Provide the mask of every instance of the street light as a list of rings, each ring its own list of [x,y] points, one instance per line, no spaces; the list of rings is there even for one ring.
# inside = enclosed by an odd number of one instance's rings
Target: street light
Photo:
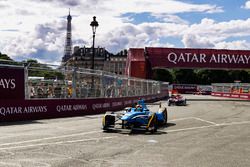
[[[92,49],[93,53],[92,54],[91,69],[94,69],[94,64],[95,50],[94,43],[95,45],[95,37],[96,29],[98,26],[99,25],[97,21],[96,20],[96,15],[95,17],[94,15],[93,20],[90,25],[92,27],[93,35],[93,47],[92,45],[93,48]]]
[[[91,64],[91,69],[94,70],[94,65],[95,49],[95,45],[94,47],[95,41],[95,37],[96,29],[98,26],[99,25],[97,21],[96,22],[96,18],[94,15],[93,20],[90,25],[92,28],[93,34],[93,38],[92,53],[93,51],[92,55]],[[94,77],[92,73],[91,80],[91,90],[94,96]]]

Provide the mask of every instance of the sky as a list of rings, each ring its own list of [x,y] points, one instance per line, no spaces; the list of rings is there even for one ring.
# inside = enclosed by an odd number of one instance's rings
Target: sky
[[[70,8],[72,19],[72,36],[73,46],[90,47],[92,43],[92,31],[90,23],[95,15],[99,25],[96,32],[96,37],[95,46],[105,47],[109,52],[116,53],[124,49],[134,48],[157,47],[196,48],[230,49],[243,50],[250,50],[250,0],[146,0],[0,0],[0,52],[8,55],[13,59],[19,61],[29,59],[35,59],[42,63],[56,64],[60,64],[64,53],[64,48],[66,36],[67,16]]]

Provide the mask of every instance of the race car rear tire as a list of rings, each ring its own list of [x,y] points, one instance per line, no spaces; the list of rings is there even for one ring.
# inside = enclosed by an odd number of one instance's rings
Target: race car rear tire
[[[159,109],[158,112],[158,113],[162,114],[163,119],[160,119],[160,122],[158,119],[159,123],[158,121],[159,124],[157,125],[165,125],[167,123],[168,117],[167,108],[165,107],[163,107]]]
[[[149,117],[149,121],[147,130],[151,129],[150,130],[151,133],[157,132],[158,127],[157,124],[158,124],[157,121],[157,115],[154,113],[151,117],[150,119]]]
[[[157,132],[158,127],[158,123],[156,114],[155,113],[154,123],[154,127],[152,131],[150,132],[153,133]]]
[[[171,104],[172,103],[168,102],[168,106],[171,106]]]
[[[164,122],[163,123],[164,125],[167,124],[168,119],[168,115],[166,107],[164,111],[163,110]]]

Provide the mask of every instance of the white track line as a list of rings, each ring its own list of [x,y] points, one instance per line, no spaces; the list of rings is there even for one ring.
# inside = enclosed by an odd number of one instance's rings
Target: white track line
[[[111,137],[105,137],[99,138],[101,137],[95,138],[85,139],[79,140],[75,140],[63,141],[57,142],[45,143],[33,144],[27,145],[17,146],[2,148],[0,148],[0,150],[18,149],[30,147],[45,146],[52,145],[65,144],[70,143],[83,142],[90,141],[94,141],[109,139],[114,138],[119,136],[113,136]]]
[[[241,122],[234,122],[228,123],[224,123],[218,124],[222,126],[236,125],[246,124],[250,124],[250,121],[243,121]]]
[[[194,117],[187,117],[185,118],[181,118],[170,120],[167,121],[178,121],[190,119],[194,119]]]
[[[200,129],[208,128],[213,127],[227,126],[236,125],[250,124],[250,121],[241,121],[243,122],[238,122],[224,123],[212,125],[205,126],[195,127],[188,128],[178,129],[163,131],[168,133],[175,132],[186,131]]]
[[[200,121],[206,122],[210,124],[217,125],[215,122],[208,121],[197,117],[191,117],[193,118]]]
[[[170,120],[168,121],[180,121],[190,119],[195,119],[200,121],[210,123],[208,124],[218,125],[214,122],[209,121],[196,117],[185,117],[187,118],[182,118]]]
[[[200,129],[212,127],[215,127],[217,125],[211,125],[207,126],[203,126],[197,127],[188,128],[178,129],[163,131],[168,133],[175,132],[186,131],[191,130]]]
[[[76,136],[85,135],[96,133],[103,132],[101,131],[89,131],[91,132],[86,132],[73,134],[58,136],[54,137],[50,137],[38,139],[28,140],[19,142],[15,142],[9,143],[0,144],[0,146],[5,146],[9,145],[22,144],[26,143],[35,142],[46,140],[57,139],[63,138]]]

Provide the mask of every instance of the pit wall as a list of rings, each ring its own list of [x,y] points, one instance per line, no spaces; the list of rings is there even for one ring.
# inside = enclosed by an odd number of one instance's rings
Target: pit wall
[[[47,99],[25,100],[8,100],[0,101],[0,122],[18,121],[35,120],[39,119],[58,118],[67,117],[88,115],[104,113],[107,111],[116,111],[121,110],[128,106],[135,104],[139,98],[145,99],[146,102],[153,102],[157,101],[166,97],[166,94],[155,94],[157,95],[139,96],[134,97],[112,98],[108,98],[86,99]]]

